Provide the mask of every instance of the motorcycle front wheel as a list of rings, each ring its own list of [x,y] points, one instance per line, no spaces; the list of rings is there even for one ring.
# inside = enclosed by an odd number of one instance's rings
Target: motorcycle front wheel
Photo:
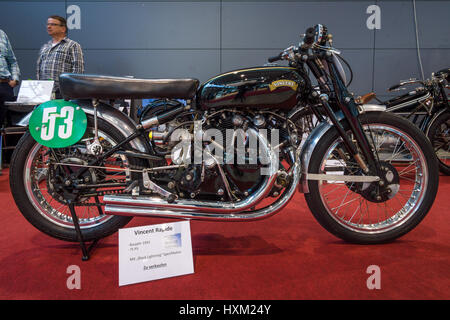
[[[369,112],[358,116],[363,128],[388,183],[382,182],[349,182],[322,180],[308,180],[309,193],[305,194],[305,198],[312,213],[318,222],[332,234],[348,242],[364,244],[372,244],[388,242],[400,237],[416,227],[429,211],[435,199],[438,187],[438,166],[436,157],[429,141],[421,131],[406,120],[390,113],[378,112]],[[310,161],[309,173],[357,176],[365,175],[356,162],[346,153],[342,139],[336,129],[330,129],[318,142]],[[346,129],[348,136],[353,137],[347,125]]]
[[[52,149],[45,147],[36,142],[27,131],[19,141],[12,157],[10,169],[10,188],[16,204],[23,215],[32,225],[47,235],[62,240],[74,242],[78,240],[77,235],[67,201],[61,187],[67,174],[79,170],[96,158],[87,151],[86,144],[94,142],[94,123],[92,115],[87,115],[88,121],[86,132],[81,141],[74,145],[66,148]],[[138,174],[129,170],[133,165],[138,166],[143,164],[140,159],[128,158],[124,155],[114,154],[99,166],[89,168],[82,176],[83,182],[94,185],[75,201],[75,209],[83,235],[84,241],[91,241],[111,235],[130,221],[132,217],[104,215],[101,204],[102,199],[101,190],[105,193],[112,192],[120,192],[134,179],[138,179]],[[105,121],[98,119],[98,135],[101,146],[106,151],[126,138],[117,129]],[[118,171],[118,165],[125,170]],[[102,184],[109,187],[101,189]]]

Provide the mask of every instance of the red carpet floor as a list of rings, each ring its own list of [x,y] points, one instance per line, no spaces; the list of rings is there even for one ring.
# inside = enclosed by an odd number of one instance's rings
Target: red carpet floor
[[[9,188],[7,170],[0,179],[0,199],[2,207],[0,218],[0,299],[116,299],[189,300],[193,299],[236,300],[362,299],[450,299],[450,177],[441,176],[438,197],[430,213],[417,228],[402,238],[390,244],[367,246],[346,244],[326,231],[312,218],[301,193],[281,212],[266,220],[244,223],[224,223],[191,221],[191,229],[195,274],[118,287],[118,234],[102,240],[94,251],[91,260],[82,263],[79,246],[50,238],[33,228],[22,216],[14,204]],[[78,265],[81,270],[81,289],[69,290],[65,284],[69,276],[66,272],[69,265]],[[381,289],[368,290],[366,283],[369,275],[366,271],[369,265],[378,265],[381,271]],[[134,218],[128,227],[156,224],[175,221],[150,218]]]

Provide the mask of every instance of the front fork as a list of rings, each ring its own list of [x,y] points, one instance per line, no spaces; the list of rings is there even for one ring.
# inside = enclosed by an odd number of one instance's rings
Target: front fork
[[[370,152],[370,147],[368,143],[367,138],[363,132],[362,128],[357,118],[351,114],[349,118],[348,114],[343,110],[344,115],[350,125],[350,129],[355,137],[356,141],[361,147],[365,159],[368,159],[366,164],[357,147],[349,137],[340,123],[328,102],[328,95],[322,94],[320,97],[321,102],[329,118],[335,127],[338,131],[343,140],[343,143],[349,154],[351,154],[365,174],[369,173],[369,164],[375,164],[371,162],[374,153]]]
[[[346,87],[343,83],[337,71],[333,61],[328,61],[329,68],[334,89],[339,107],[348,123],[350,130],[356,141],[357,145],[352,141],[337,118],[329,103],[329,99],[326,94],[322,94],[320,97],[321,102],[329,118],[338,131],[343,140],[344,146],[361,168],[366,175],[371,171],[381,177],[381,170],[379,162],[376,158],[375,150],[373,150],[358,118],[359,112],[356,104],[352,96],[348,91]]]

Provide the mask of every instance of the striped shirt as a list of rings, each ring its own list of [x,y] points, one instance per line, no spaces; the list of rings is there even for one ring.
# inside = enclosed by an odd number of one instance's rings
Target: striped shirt
[[[55,81],[53,92],[59,89],[59,75],[62,73],[84,73],[84,64],[83,53],[80,45],[76,42],[66,37],[54,46],[51,40],[42,46],[37,63],[37,80],[51,80]]]
[[[19,80],[20,74],[20,70],[15,56],[8,38],[5,32],[0,29],[0,79],[6,79]]]

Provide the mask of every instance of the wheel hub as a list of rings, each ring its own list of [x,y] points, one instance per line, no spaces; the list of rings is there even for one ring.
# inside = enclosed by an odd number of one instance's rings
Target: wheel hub
[[[67,166],[55,165],[49,167],[49,175],[47,181],[47,186],[49,194],[55,199],[59,202],[63,204],[67,204],[67,201],[64,195],[67,191],[73,190],[73,183],[75,182],[70,179],[70,175],[80,169],[79,165],[87,165],[88,161],[84,159],[79,156],[72,156],[61,160],[61,164],[62,163],[70,164]],[[88,169],[79,177],[79,181],[83,181],[85,183],[96,183],[97,177],[93,169]],[[88,197],[82,197],[76,201],[80,202],[84,202],[90,199]],[[75,164],[78,166],[69,166],[71,164]]]
[[[373,182],[355,183],[351,183],[347,182],[346,184],[349,189],[359,194],[367,200],[376,203],[381,203],[393,198],[397,193],[399,189],[399,182],[400,178],[397,169],[393,165],[385,161],[381,161],[380,164],[381,172],[382,174],[379,181]],[[363,175],[361,169],[359,169],[356,175]],[[346,169],[344,174],[349,174],[348,170]]]

